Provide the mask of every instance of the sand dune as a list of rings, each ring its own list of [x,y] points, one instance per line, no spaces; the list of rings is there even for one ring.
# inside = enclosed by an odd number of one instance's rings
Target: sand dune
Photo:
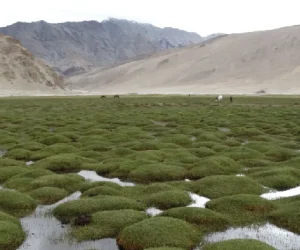
[[[0,96],[4,96],[17,95],[21,96],[32,95],[61,95],[65,93],[65,86],[63,78],[59,76],[48,66],[47,66],[37,59],[15,39],[11,37],[2,35],[0,33]]]
[[[221,93],[226,94],[254,94],[258,92],[264,92],[268,94],[300,94],[300,26],[293,26],[274,30],[248,33],[227,35],[204,43],[181,49],[175,49],[154,54],[150,58],[125,64],[106,70],[100,69],[81,75],[69,78],[67,82],[71,89],[84,91],[88,93],[117,93],[121,94],[130,93],[138,93],[211,94]]]

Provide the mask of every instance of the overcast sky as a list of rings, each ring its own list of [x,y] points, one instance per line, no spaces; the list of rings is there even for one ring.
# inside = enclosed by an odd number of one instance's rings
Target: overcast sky
[[[18,21],[29,22],[43,20],[52,23],[71,21],[96,20],[101,21],[109,17],[122,18],[143,22],[150,23],[159,27],[173,27],[196,32],[203,36],[208,34],[221,32],[228,33],[236,33],[259,30],[272,29],[280,27],[300,24],[300,0],[188,0],[43,0],[1,0],[0,27],[9,25]]]

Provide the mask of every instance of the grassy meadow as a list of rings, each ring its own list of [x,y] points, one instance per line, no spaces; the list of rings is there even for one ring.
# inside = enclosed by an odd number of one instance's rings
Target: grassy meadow
[[[120,100],[108,96],[104,99],[93,97],[40,97],[0,98],[0,156],[0,185],[5,188],[0,190],[0,250],[15,250],[26,237],[21,228],[19,219],[33,212],[39,204],[52,204],[77,191],[82,191],[82,198],[59,205],[53,212],[53,216],[73,226],[69,236],[81,241],[115,237],[119,245],[125,250],[190,250],[199,245],[207,233],[223,231],[230,227],[269,222],[296,233],[300,233],[300,196],[272,201],[261,198],[260,195],[272,189],[286,190],[300,185],[300,97],[282,97],[278,96],[252,97],[235,96],[231,104],[227,95],[221,103],[216,102],[213,96],[120,96]],[[274,249],[264,243],[252,240],[234,240],[205,245],[204,250],[225,249]],[[116,178],[138,184],[124,187],[108,182],[89,182],[77,174],[82,170],[91,170],[106,178]],[[192,201],[189,192],[211,199],[204,208],[187,207]],[[84,227],[75,225],[76,218],[82,215],[91,215],[91,222]],[[160,215],[152,217],[144,213],[149,206],[164,210]]]

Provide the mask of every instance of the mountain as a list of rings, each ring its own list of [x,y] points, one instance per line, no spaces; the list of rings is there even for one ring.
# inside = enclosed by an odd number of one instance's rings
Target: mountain
[[[178,48],[201,42],[203,39],[199,34],[184,31],[172,28],[159,28],[149,24],[144,24],[130,21],[111,18],[102,22],[93,21],[75,22],[71,22],[52,24],[43,21],[28,23],[19,22],[9,26],[0,29],[0,33],[8,35],[17,39],[37,57],[41,59],[46,63],[57,71],[66,76],[83,73],[90,69],[97,67],[110,67],[114,65],[122,63],[134,58],[141,58],[146,57],[152,53],[171,48]]]
[[[189,47],[156,53],[148,58],[109,69],[100,69],[78,76],[71,77],[67,82],[70,88],[92,93],[116,93],[120,94],[131,93],[141,93],[216,94],[254,94],[258,93],[277,94],[300,94],[300,25],[272,30],[220,36]]]
[[[0,96],[15,95],[38,95],[59,94],[64,92],[65,84],[62,76],[57,75],[55,71],[48,66],[38,60],[14,38],[0,34]]]

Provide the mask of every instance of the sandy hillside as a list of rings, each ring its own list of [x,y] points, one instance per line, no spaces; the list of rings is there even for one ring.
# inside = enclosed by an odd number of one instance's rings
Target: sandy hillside
[[[86,74],[69,78],[68,83],[71,88],[92,93],[179,93],[186,94],[190,93],[207,94],[254,94],[258,92],[265,92],[269,94],[300,94],[300,26],[294,26],[268,31],[256,32],[223,36],[208,42],[181,49],[177,49],[167,52],[157,53],[151,57],[143,60],[129,63],[107,70],[95,70]]]
[[[28,50],[21,46],[19,42],[12,37],[6,36],[0,34],[0,96],[21,95],[61,95],[65,93],[64,89],[65,87],[64,81],[62,77],[57,75],[52,69],[36,59],[34,57]]]

